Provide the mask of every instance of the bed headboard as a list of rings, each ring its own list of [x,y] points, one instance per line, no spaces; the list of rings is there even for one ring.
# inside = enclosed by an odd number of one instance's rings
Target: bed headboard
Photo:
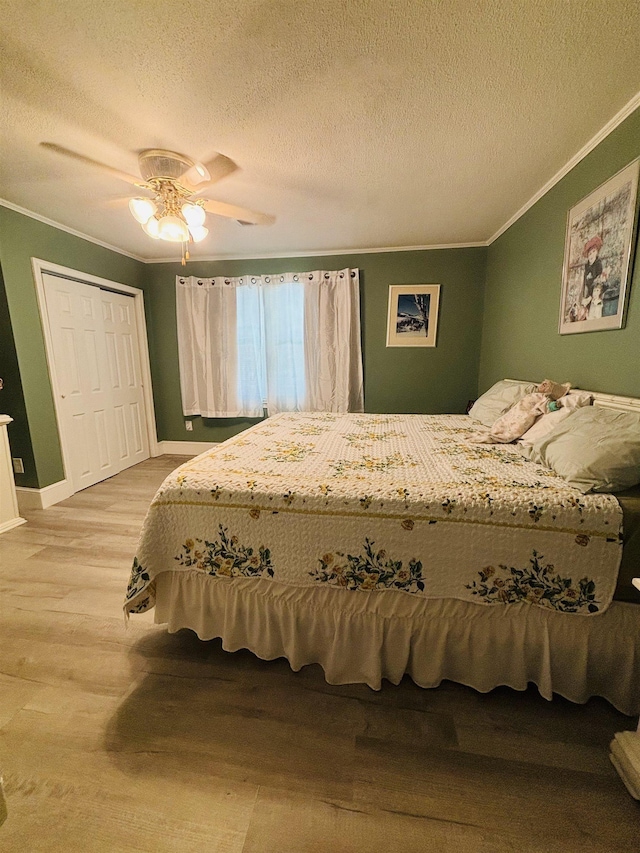
[[[593,396],[595,405],[606,408],[624,411],[630,411],[640,413],[640,398],[627,397],[618,395],[614,395],[591,391],[588,389],[571,389],[574,390],[584,390]],[[507,379],[506,382],[510,382],[529,381],[527,380],[517,380]]]

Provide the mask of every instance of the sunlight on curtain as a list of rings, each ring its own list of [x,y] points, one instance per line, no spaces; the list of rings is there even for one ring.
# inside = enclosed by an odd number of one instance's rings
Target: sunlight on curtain
[[[262,300],[262,290],[259,284],[250,284],[234,288],[236,298],[236,321],[237,325],[235,355],[237,362],[237,386],[236,390],[239,409],[243,411],[260,411],[261,415],[266,402],[267,390],[267,380],[264,356],[264,331]],[[227,357],[232,357],[230,352]]]
[[[293,281],[265,286],[262,290],[264,309],[264,317],[267,388],[266,402],[268,413],[273,414],[282,411],[300,411],[306,408],[305,403],[306,396],[304,334],[304,287],[302,283]]]
[[[179,276],[176,281],[177,320],[180,375],[183,411],[186,416],[201,415],[207,417],[258,417],[283,411],[363,411],[363,392],[359,305],[359,279],[357,270],[348,270],[204,279]]]

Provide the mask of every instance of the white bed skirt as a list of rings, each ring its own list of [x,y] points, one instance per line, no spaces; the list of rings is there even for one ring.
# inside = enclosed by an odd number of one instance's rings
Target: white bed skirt
[[[631,715],[640,713],[640,606],[616,601],[603,614],[589,617],[559,613],[523,603],[501,606],[478,605],[454,599],[427,600],[389,591],[364,593],[326,587],[312,591],[286,586],[267,579],[215,579],[197,572],[164,572],[157,577],[156,623],[167,623],[170,633],[189,627],[203,640],[220,637],[225,651],[247,648],[263,660],[285,657],[295,672],[307,664],[320,663],[329,684],[365,683],[376,691],[384,678],[397,685],[406,672],[418,686],[430,689],[446,679],[486,692],[502,684],[523,691],[531,681],[536,684],[542,696],[550,700],[554,692],[574,702],[584,703],[592,696],[602,696],[623,713]]]

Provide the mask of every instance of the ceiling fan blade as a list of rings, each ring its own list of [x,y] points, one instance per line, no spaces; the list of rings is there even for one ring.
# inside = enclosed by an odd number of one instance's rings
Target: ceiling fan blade
[[[100,162],[58,145],[54,143],[45,142],[41,142],[40,146],[61,155],[100,169],[114,177],[133,185],[143,183],[142,179],[128,174]]]
[[[197,163],[181,176],[180,181],[194,191],[194,194],[204,190],[238,170],[238,166],[234,161],[222,154],[218,154],[206,163]]]
[[[218,154],[203,165],[210,175],[209,184],[215,183],[233,173],[239,168],[234,161],[222,154]]]
[[[258,225],[267,225],[275,222],[275,217],[270,215],[252,211],[241,207],[210,199],[204,199],[204,209],[210,213],[224,217],[234,219],[240,222]]]

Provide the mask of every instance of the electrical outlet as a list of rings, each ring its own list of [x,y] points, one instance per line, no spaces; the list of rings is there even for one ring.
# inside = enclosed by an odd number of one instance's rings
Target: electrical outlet
[[[187,420],[186,422],[185,420],[185,429],[188,431],[193,431],[193,423],[191,420]]]
[[[12,458],[13,469],[15,474],[24,474],[24,466],[22,458]]]

